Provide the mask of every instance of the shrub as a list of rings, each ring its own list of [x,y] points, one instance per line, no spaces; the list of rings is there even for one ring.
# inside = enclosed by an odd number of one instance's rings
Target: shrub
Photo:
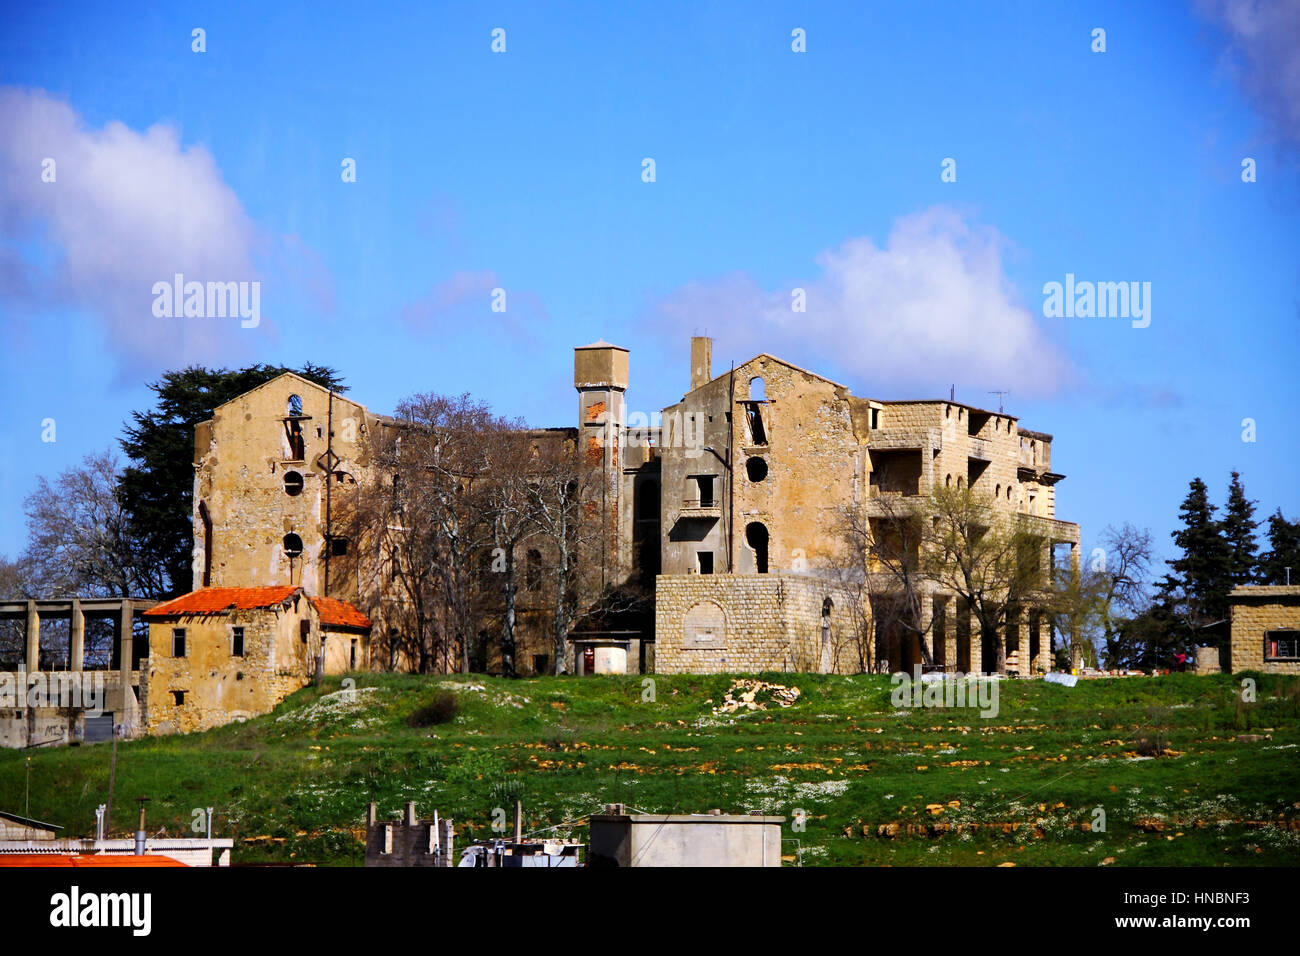
[[[443,690],[439,692],[426,704],[416,709],[408,719],[409,725],[417,728],[437,725],[450,722],[458,716],[460,708],[457,699],[452,692]]]

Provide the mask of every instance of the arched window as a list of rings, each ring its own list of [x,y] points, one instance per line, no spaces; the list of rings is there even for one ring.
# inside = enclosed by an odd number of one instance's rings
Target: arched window
[[[303,413],[303,409],[301,396],[297,394],[291,394],[288,399],[287,406],[287,415],[290,417],[302,417]]]
[[[304,485],[304,480],[302,475],[296,471],[288,471],[284,473],[283,482],[285,492],[290,496],[298,496],[303,491]]]
[[[945,478],[945,487],[951,487],[952,483],[952,474],[947,474]]]
[[[755,566],[757,573],[763,574],[768,572],[769,533],[765,525],[760,522],[752,522],[746,526],[745,535],[746,541],[753,550],[755,557]]]
[[[764,380],[760,377],[753,377],[749,383],[749,399],[752,401],[766,401]]]
[[[303,550],[303,543],[301,537],[295,533],[289,533],[284,536],[283,541],[283,547],[286,555],[291,558],[295,558],[301,555]]]

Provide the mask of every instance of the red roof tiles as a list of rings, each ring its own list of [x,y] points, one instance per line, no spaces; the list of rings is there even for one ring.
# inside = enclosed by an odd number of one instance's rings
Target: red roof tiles
[[[298,586],[282,586],[243,588],[227,587],[203,588],[160,604],[144,612],[146,619],[185,615],[219,614],[231,610],[244,610],[276,607],[302,591]],[[308,597],[320,617],[322,626],[367,629],[373,625],[370,619],[350,603],[333,598]]]
[[[233,609],[242,610],[273,607],[283,603],[301,589],[291,585],[243,588],[231,587],[203,588],[162,603],[144,612],[143,617],[162,617],[187,614],[214,614]]]
[[[322,597],[311,597],[311,601],[316,608],[323,627],[342,627],[368,629],[373,625],[370,619],[351,604],[337,599]]]

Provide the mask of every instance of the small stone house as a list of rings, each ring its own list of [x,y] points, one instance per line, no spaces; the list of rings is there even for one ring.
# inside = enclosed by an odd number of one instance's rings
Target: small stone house
[[[368,667],[370,619],[345,601],[309,596],[299,587],[286,585],[254,588],[204,588],[155,606],[144,614],[150,628],[148,661],[142,666],[141,691],[144,728],[147,734],[185,733],[220,726],[235,720],[264,714],[312,679],[322,658],[324,673],[337,674]]]
[[[1300,586],[1256,585],[1236,587],[1230,594],[1231,618],[1230,655],[1231,671],[1255,670],[1269,673],[1300,674]]]

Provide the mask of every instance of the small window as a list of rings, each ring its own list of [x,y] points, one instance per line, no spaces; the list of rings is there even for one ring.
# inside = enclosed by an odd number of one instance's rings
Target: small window
[[[185,691],[176,690],[171,692],[175,706],[183,706],[185,702]]]
[[[330,546],[331,548],[331,555],[335,557],[342,557],[348,555],[349,542],[346,537],[335,536],[331,538]]]
[[[311,630],[311,624],[310,620],[302,620],[300,623],[300,639],[303,644],[307,643]]]
[[[746,460],[746,474],[750,481],[755,483],[763,481],[767,477],[768,471],[768,467],[764,458],[760,457],[752,457]]]
[[[1265,660],[1273,661],[1300,660],[1300,631],[1294,630],[1278,630],[1265,633]]]
[[[285,552],[288,557],[293,558],[300,556],[303,550],[303,543],[301,537],[295,533],[289,533],[284,536],[283,541],[283,547]]]
[[[549,669],[549,655],[544,654],[533,655],[533,670],[534,674],[543,675],[548,673]]]
[[[349,669],[355,671],[357,667],[358,651],[358,642],[356,638],[351,639],[350,648]]]
[[[760,377],[755,377],[750,380],[749,387],[749,397],[751,401],[766,401],[764,380]]]
[[[296,471],[289,471],[284,474],[283,480],[284,490],[290,496],[296,496],[300,495],[304,487],[304,480],[302,475]]]
[[[880,428],[879,419],[880,410],[875,408],[871,408],[870,413],[870,428],[873,430],[877,430]]]
[[[302,417],[303,413],[302,398],[297,394],[291,394],[288,399],[287,406],[287,413],[289,417]]]
[[[186,657],[186,630],[183,628],[174,628],[172,634],[172,656],[175,658],[182,658]]]
[[[700,574],[708,574],[710,575],[714,573],[714,555],[712,551],[702,551],[697,552],[698,570]]]
[[[244,627],[240,626],[232,627],[231,638],[231,655],[235,657],[243,657],[245,653],[244,637]]]

